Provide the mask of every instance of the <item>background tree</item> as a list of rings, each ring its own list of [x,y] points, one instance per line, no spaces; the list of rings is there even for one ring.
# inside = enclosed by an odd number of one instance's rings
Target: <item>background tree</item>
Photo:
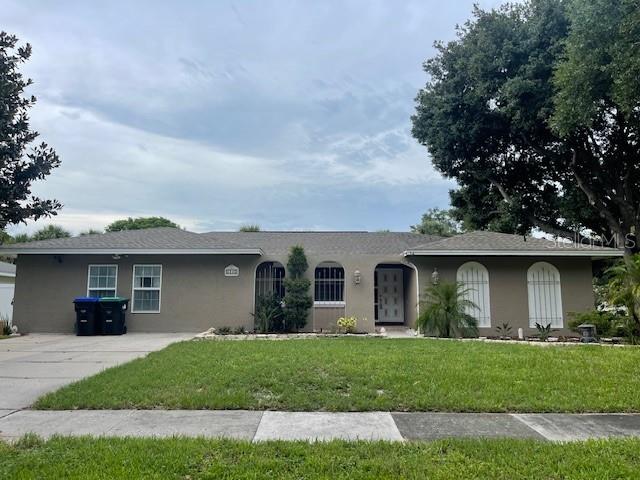
[[[0,245],[4,244],[11,243],[13,239],[11,235],[9,235],[6,231],[2,230],[0,230]]]
[[[23,243],[42,240],[46,240],[60,238],[68,238],[72,236],[71,233],[62,227],[57,225],[49,225],[36,231],[31,235],[24,233],[18,234],[12,237],[7,243]]]
[[[60,226],[56,225],[49,225],[38,230],[31,235],[30,241],[35,241],[52,239],[61,238],[67,238],[71,237],[71,233]]]
[[[130,218],[115,221],[108,225],[105,229],[106,232],[113,232],[125,230],[134,230],[154,228],[164,227],[177,228],[181,228],[177,224],[168,219],[161,217],[142,217],[134,218],[128,217]]]
[[[53,149],[43,142],[28,149],[29,145],[38,137],[39,133],[30,129],[28,111],[36,102],[36,98],[32,96],[24,97],[24,90],[33,83],[31,79],[24,79],[18,68],[30,58],[32,50],[29,44],[17,48],[17,37],[0,31],[0,229],[4,229],[7,225],[23,222],[28,219],[35,219],[53,215],[63,206],[56,200],[45,200],[31,194],[31,182],[43,179],[60,164],[59,158]]]
[[[524,4],[509,4],[497,10],[485,11],[475,8],[472,20],[458,29],[458,38],[452,42],[435,44],[438,54],[423,65],[430,79],[418,95],[412,133],[419,142],[428,147],[434,166],[446,176],[456,179],[461,188],[451,194],[455,218],[464,218],[469,228],[487,228],[514,233],[529,233],[532,227],[567,239],[594,237],[602,241],[614,237],[621,243],[626,234],[637,231],[640,221],[639,195],[640,189],[640,120],[638,74],[640,62],[637,33],[640,27],[637,0],[599,0],[589,1],[533,0]]]
[[[299,330],[305,326],[308,318],[308,312],[312,305],[312,299],[309,293],[311,283],[309,279],[303,277],[308,267],[308,263],[302,246],[293,246],[290,252],[287,265],[287,275],[284,280],[285,288],[285,295],[283,300],[284,306],[284,320],[288,330]]]
[[[240,227],[239,230],[241,232],[257,232],[261,231],[261,229],[259,225],[255,224],[248,224]]]
[[[90,229],[80,232],[79,236],[84,236],[89,235],[100,234],[104,233],[103,231],[91,228],[88,228]]]
[[[421,223],[410,227],[412,233],[416,233],[433,235],[437,235],[445,237],[449,237],[462,232],[461,227],[459,222],[453,218],[450,211],[436,208],[432,208],[422,215]]]

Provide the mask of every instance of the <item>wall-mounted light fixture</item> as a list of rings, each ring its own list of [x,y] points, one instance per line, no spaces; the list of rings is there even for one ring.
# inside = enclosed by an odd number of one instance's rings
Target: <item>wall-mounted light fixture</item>
[[[54,261],[57,261],[58,263],[62,263],[63,259],[62,261],[62,255],[54,255],[53,257]]]
[[[361,273],[360,271],[356,269],[354,272],[353,276],[354,280],[354,284],[359,285],[361,282]]]
[[[113,260],[118,260],[122,257],[118,254],[113,254],[112,257]]]
[[[437,269],[438,268],[434,268],[431,278],[432,282],[434,285],[439,283],[440,277],[439,273]]]

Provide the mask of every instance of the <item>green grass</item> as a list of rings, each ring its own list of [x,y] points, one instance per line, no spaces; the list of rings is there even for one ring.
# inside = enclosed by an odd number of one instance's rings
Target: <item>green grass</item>
[[[41,409],[107,409],[114,408],[225,409],[357,411],[387,410],[400,411],[557,412],[640,412],[640,348],[610,348],[594,346],[552,347],[411,339],[332,339],[275,341],[191,341],[174,344],[163,350],[83,380],[42,397],[34,407]]]
[[[379,479],[383,478],[432,479],[506,479],[511,480],[536,478],[553,479],[606,479],[637,478],[640,470],[640,439],[605,440],[559,444],[528,440],[449,440],[425,443],[346,442],[336,441],[327,443],[271,442],[254,444],[239,441],[174,438],[159,439],[55,437],[45,443],[33,437],[26,437],[13,446],[0,442],[0,479],[231,479]]]

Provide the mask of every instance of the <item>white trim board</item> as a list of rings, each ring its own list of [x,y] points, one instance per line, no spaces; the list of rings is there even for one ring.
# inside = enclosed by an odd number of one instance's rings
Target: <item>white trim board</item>
[[[576,250],[533,250],[529,251],[507,250],[406,250],[401,254],[406,257],[409,256],[526,256],[547,257],[551,256],[556,257],[597,257],[601,258],[620,257],[624,255],[623,250],[603,251],[591,251],[586,249],[582,250],[574,249]]]
[[[210,254],[215,255],[229,254],[230,255],[263,255],[262,249],[129,249],[125,248],[121,249],[113,248],[91,249],[58,249],[54,248],[32,249],[15,249],[7,248],[5,249],[0,249],[0,254],[7,254],[14,255],[19,254],[52,255],[80,255],[84,254],[93,255],[99,254],[118,255],[183,255],[187,254],[202,255]]]

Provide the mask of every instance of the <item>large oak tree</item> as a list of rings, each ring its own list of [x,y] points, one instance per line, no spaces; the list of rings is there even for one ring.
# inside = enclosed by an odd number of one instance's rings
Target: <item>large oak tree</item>
[[[456,216],[468,228],[487,228],[500,231],[526,233],[533,228],[564,238],[592,238],[607,243],[613,238],[621,245],[629,234],[633,236],[640,226],[640,29],[640,0],[533,0],[524,4],[508,4],[496,10],[486,11],[476,8],[472,19],[459,29],[456,41],[436,44],[437,55],[423,64],[429,80],[417,97],[416,114],[412,117],[414,137],[428,148],[434,165],[446,176],[456,179],[460,187],[450,193]]]
[[[23,77],[19,70],[20,65],[28,60],[31,54],[31,46],[27,44],[23,46],[17,46],[17,37],[0,31],[0,231],[8,225],[20,223],[28,219],[34,219],[54,215],[61,205],[58,201],[38,198],[31,193],[31,182],[43,179],[61,163],[55,151],[43,142],[37,145],[29,146],[38,138],[38,133],[30,128],[28,111],[36,102],[35,96],[25,96],[24,91],[33,81]]]

